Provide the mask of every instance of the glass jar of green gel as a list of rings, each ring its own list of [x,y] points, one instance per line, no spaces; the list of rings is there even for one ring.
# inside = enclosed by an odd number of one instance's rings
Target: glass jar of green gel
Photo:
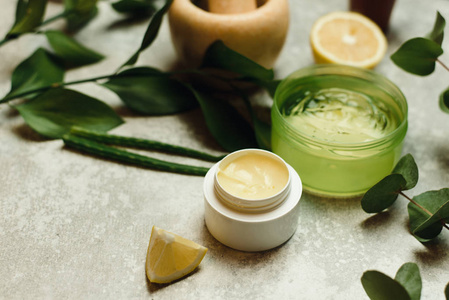
[[[401,91],[389,80],[373,71],[340,65],[316,65],[296,71],[281,82],[276,92],[272,109],[272,150],[281,157],[297,171],[301,178],[305,190],[315,194],[338,197],[348,197],[362,194],[391,172],[401,155],[402,144],[407,130],[407,102]]]

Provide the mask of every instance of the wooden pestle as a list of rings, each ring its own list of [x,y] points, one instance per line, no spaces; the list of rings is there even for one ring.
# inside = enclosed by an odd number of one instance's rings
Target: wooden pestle
[[[222,14],[236,14],[249,12],[257,9],[257,0],[208,0],[208,8],[209,12],[213,13]]]

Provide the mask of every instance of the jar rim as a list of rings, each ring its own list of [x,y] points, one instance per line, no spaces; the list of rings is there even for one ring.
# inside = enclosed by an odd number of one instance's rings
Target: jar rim
[[[273,111],[285,127],[286,127],[293,133],[309,143],[320,145],[332,146],[337,148],[344,149],[355,148],[359,149],[376,147],[389,142],[397,136],[407,129],[407,125],[408,107],[406,99],[402,92],[394,83],[384,76],[374,71],[357,67],[335,64],[318,64],[302,68],[292,73],[282,80],[276,90],[273,103]],[[367,141],[361,142],[347,142],[331,141],[318,138],[305,134],[296,128],[282,116],[277,100],[280,96],[281,90],[292,80],[308,77],[313,75],[320,76],[335,75],[339,75],[373,82],[373,86],[383,87],[383,89],[394,93],[393,99],[399,106],[403,117],[399,125],[393,130],[382,137]]]
[[[229,154],[217,163],[217,169],[214,175],[214,184],[215,192],[219,195],[221,200],[226,204],[231,207],[238,210],[255,213],[270,210],[282,204],[289,194],[291,186],[291,175],[286,163],[282,158],[272,152],[260,149],[251,149],[244,149],[233,152]],[[253,154],[265,156],[280,163],[285,170],[287,177],[287,181],[281,190],[270,196],[256,199],[246,198],[240,197],[229,192],[221,185],[218,176],[221,164],[228,164],[240,157]]]

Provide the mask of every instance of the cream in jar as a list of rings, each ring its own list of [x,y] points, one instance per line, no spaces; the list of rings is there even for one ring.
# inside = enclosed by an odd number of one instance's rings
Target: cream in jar
[[[205,178],[204,185],[205,209],[205,222],[210,233],[219,241],[228,246],[238,250],[247,251],[261,251],[270,249],[280,245],[289,239],[295,231],[298,223],[299,209],[299,202],[302,192],[302,183],[296,171],[278,156],[271,152],[258,149],[246,149],[231,153],[210,169]]]

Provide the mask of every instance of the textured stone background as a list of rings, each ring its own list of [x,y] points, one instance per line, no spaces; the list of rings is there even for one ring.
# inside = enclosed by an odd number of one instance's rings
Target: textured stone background
[[[56,298],[60,299],[368,299],[359,280],[365,270],[376,269],[393,277],[403,263],[411,261],[419,265],[423,279],[423,299],[444,299],[443,290],[449,279],[449,234],[446,230],[433,244],[424,247],[408,233],[406,200],[402,199],[386,212],[375,216],[364,214],[357,200],[323,199],[306,195],[302,197],[300,223],[296,234],[282,247],[262,253],[245,253],[232,250],[220,244],[208,232],[203,222],[202,178],[145,170],[96,159],[65,149],[61,141],[44,140],[26,126],[20,116],[6,105],[1,105],[0,114],[0,299]],[[449,187],[449,147],[447,133],[448,116],[438,109],[438,94],[447,87],[449,75],[440,66],[433,75],[423,78],[407,74],[392,64],[388,57],[405,39],[426,34],[431,29],[437,8],[449,19],[449,1],[398,0],[392,18],[388,54],[376,69],[401,87],[409,102],[409,130],[405,142],[404,153],[412,152],[420,168],[420,180],[416,188],[408,192],[411,197],[424,191]],[[196,110],[175,116],[147,117],[136,116],[125,109],[113,93],[92,84],[83,84],[75,87],[110,104],[125,117],[127,123],[113,131],[119,134],[143,137],[220,153],[220,149],[204,127],[200,112]],[[147,25],[145,21],[127,23],[105,3],[100,2],[100,15],[75,37],[83,43],[105,54],[108,58],[98,64],[70,71],[65,80],[73,80],[111,73],[137,49]],[[150,284],[145,277],[144,262],[152,225],[173,231],[208,247],[209,251],[197,271],[184,279],[169,285]],[[291,0],[291,26],[286,45],[275,68],[277,77],[282,78],[297,69],[313,63],[308,41],[308,34],[314,20],[327,12],[347,9],[347,1],[333,1]],[[27,35],[0,48],[0,95],[6,94],[9,89],[11,71],[39,46],[48,47],[43,36]],[[142,54],[138,64],[168,69],[177,62],[169,36],[166,22],[153,46]],[[0,0],[0,36],[4,36],[13,22],[15,1]],[[47,15],[54,15],[61,7],[57,2],[51,2]],[[441,59],[449,63],[449,56],[443,55]],[[449,49],[447,38],[442,48]],[[177,157],[167,157],[175,161],[182,161]],[[62,22],[52,26],[58,28]]]

